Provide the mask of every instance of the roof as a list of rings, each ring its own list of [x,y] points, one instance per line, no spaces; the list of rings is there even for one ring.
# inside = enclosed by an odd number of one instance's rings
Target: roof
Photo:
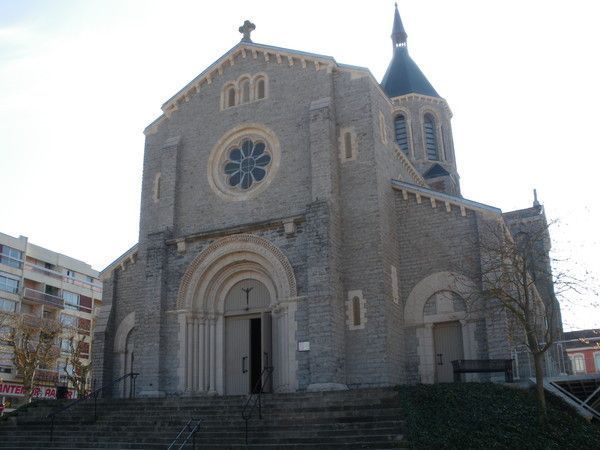
[[[600,329],[590,329],[586,330],[579,330],[567,332],[563,332],[563,339],[566,340],[593,338],[597,339],[600,338]]]
[[[370,73],[367,68],[353,65],[339,63],[331,56],[268,45],[251,42],[241,41],[226,52],[212,64],[186,85],[162,105],[161,109],[165,111],[178,99],[195,86],[199,85],[203,79],[213,77],[218,73],[222,64],[225,63],[241,52],[249,51],[247,52],[258,51],[264,53],[265,55],[270,53],[276,56],[294,55],[298,58],[316,62],[326,65],[335,66],[352,70],[364,71]]]
[[[532,217],[538,216],[543,213],[543,206],[534,206],[528,208],[517,210],[507,212],[503,213],[504,218],[509,221],[525,219]]]
[[[395,179],[391,179],[392,188],[401,191],[410,192],[420,197],[421,196],[432,199],[432,206],[438,201],[444,203],[448,212],[449,212],[452,204],[460,208],[462,213],[466,209],[486,213],[490,213],[494,215],[499,215],[503,212],[498,208],[456,196],[434,190]]]
[[[446,176],[450,175],[449,172],[440,165],[436,163],[423,175],[423,178],[428,179],[444,176]]]
[[[398,46],[394,48],[394,54],[381,83],[383,89],[389,97],[396,97],[412,93],[420,94],[435,97],[441,97],[427,79],[423,73],[409,55],[408,50],[406,46]]]

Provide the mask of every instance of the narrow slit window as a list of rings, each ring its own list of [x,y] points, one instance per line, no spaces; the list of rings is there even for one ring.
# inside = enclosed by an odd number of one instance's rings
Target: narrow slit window
[[[405,154],[409,153],[408,139],[407,124],[406,118],[402,113],[395,118],[394,126],[395,124],[395,138],[396,142],[401,149]]]
[[[161,194],[161,176],[160,172],[156,174],[154,182],[154,201],[156,202],[160,200]]]
[[[344,150],[345,158],[348,159],[352,158],[352,137],[350,132],[346,132],[344,135]]]
[[[361,308],[360,299],[357,297],[353,297],[352,301],[353,323],[354,326],[360,326],[361,324]]]
[[[424,118],[425,143],[427,158],[430,160],[439,160],[438,147],[436,132],[436,126],[434,118],[431,114],[426,114]]]

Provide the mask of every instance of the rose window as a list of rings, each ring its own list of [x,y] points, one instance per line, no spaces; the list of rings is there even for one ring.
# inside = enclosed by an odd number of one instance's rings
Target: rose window
[[[228,178],[227,183],[233,187],[238,187],[244,190],[249,189],[253,184],[261,182],[267,174],[269,165],[271,161],[271,157],[266,148],[265,142],[254,142],[251,140],[247,139],[242,142],[241,146],[236,146],[229,151],[229,155],[224,167],[224,171]]]

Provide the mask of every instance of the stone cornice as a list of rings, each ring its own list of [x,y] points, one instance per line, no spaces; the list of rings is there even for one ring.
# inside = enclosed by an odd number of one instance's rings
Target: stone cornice
[[[394,141],[392,144],[392,150],[395,157],[400,160],[402,164],[408,172],[412,178],[415,183],[423,187],[427,187],[428,185],[422,176],[418,172],[408,158],[400,148]]]
[[[204,232],[194,233],[167,240],[166,245],[177,245],[183,242],[191,242],[199,240],[209,239],[243,233],[247,233],[258,230],[271,228],[282,227],[288,222],[300,223],[305,221],[304,215],[297,215],[293,216],[268,220],[259,222],[254,222],[226,228],[216,229]]]
[[[494,216],[495,218],[502,219],[502,211],[498,208],[487,205],[470,200],[436,191],[427,188],[396,180],[391,180],[392,188],[402,192],[403,198],[407,201],[409,193],[414,194],[418,203],[422,203],[422,198],[429,198],[432,208],[436,208],[439,204],[445,206],[447,212],[451,212],[453,206],[459,208],[462,216],[466,216],[466,210],[469,210]]]
[[[441,106],[448,112],[450,119],[453,115],[453,114],[446,100],[442,98],[413,93],[412,93],[392,98],[391,102],[393,106],[401,106],[401,102],[404,100],[417,100],[428,103],[432,104],[436,104]]]
[[[138,245],[137,243],[124,253],[100,272],[100,278],[104,280],[111,277],[113,271],[120,267],[123,270],[125,270],[126,265],[134,263],[137,257],[138,251]]]

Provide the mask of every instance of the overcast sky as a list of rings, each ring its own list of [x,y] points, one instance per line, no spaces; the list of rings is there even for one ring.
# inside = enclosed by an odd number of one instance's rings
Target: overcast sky
[[[95,269],[102,269],[137,241],[144,136],[141,131],[160,114],[160,105],[241,39],[237,29],[246,18],[255,22],[254,42],[331,55],[339,62],[368,67],[378,80],[382,78],[392,53],[390,36],[394,1],[286,1],[230,0],[226,2],[102,0],[0,0],[0,233],[28,236],[31,242],[91,263]],[[568,261],[568,267],[587,279],[600,277],[600,208],[597,201],[600,145],[597,137],[600,75],[598,25],[600,3],[592,0],[551,1],[400,0],[399,7],[408,36],[409,53],[452,108],[455,146],[464,197],[508,210],[530,207],[535,187],[550,219],[561,221],[552,231],[555,255]],[[589,304],[597,300],[588,293],[582,299],[570,298],[587,306],[562,305],[566,329],[600,327],[600,312]]]

